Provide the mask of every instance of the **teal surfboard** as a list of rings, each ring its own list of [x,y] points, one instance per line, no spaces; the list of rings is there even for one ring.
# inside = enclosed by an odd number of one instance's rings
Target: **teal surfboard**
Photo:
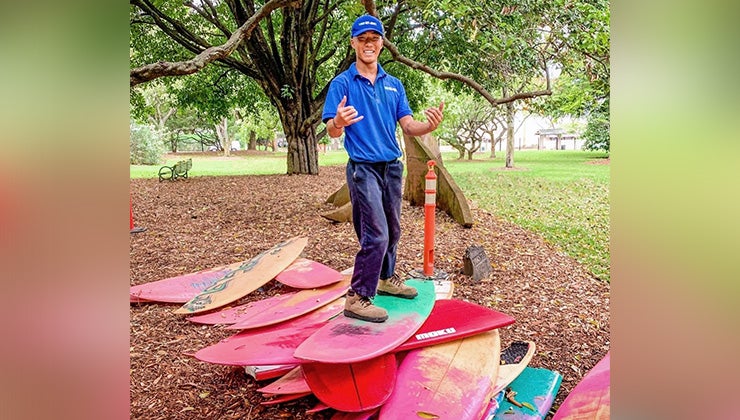
[[[551,407],[561,384],[562,374],[547,369],[526,367],[522,373],[507,387],[516,393],[513,399],[524,406],[519,407],[508,399],[504,398],[494,416],[494,420],[525,420],[544,419]]]

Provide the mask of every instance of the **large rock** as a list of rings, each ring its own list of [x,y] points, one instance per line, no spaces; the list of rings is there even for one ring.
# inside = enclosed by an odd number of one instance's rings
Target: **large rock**
[[[418,137],[411,137],[404,135],[404,140],[407,157],[407,175],[404,190],[404,199],[414,206],[424,206],[425,177],[428,171],[427,161],[432,160],[436,161],[437,187],[436,206],[444,211],[458,223],[467,228],[473,227],[473,217],[464,194],[444,167],[440,154],[434,142],[428,136],[426,142]]]
[[[321,214],[321,216],[332,221],[340,223],[348,222],[352,221],[352,206],[351,202],[347,201],[346,203],[339,207],[335,209]]]

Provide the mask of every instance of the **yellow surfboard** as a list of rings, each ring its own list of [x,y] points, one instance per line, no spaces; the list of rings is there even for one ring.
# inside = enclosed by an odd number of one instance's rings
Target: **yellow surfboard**
[[[243,297],[267,283],[295,261],[307,244],[307,237],[295,237],[277,245],[247,261],[196,296],[174,312],[180,314],[189,314],[207,311],[226,305]]]

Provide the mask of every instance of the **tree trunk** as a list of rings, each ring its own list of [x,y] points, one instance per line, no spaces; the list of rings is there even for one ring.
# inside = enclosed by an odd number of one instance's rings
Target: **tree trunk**
[[[288,144],[287,163],[287,174],[307,174],[316,175],[319,173],[318,160],[318,151],[316,133],[314,127],[305,123],[305,118],[298,109],[293,108],[287,110],[288,115],[281,115],[281,119]]]
[[[252,130],[250,130],[249,135],[248,145],[247,149],[250,150],[256,150],[257,145],[256,144],[256,132]]]
[[[505,168],[514,168],[513,150],[514,152],[514,107],[512,102],[506,103],[507,140],[507,144],[505,164]]]
[[[454,146],[455,149],[457,150],[458,154],[457,160],[463,160],[464,158],[466,149],[463,147]]]
[[[221,122],[215,126],[219,142],[222,147],[225,157],[230,157],[230,141],[228,131],[228,121],[227,117],[223,117]]]

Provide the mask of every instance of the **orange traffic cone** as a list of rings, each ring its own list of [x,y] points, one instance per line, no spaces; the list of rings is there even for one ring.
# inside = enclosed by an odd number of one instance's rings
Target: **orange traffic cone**
[[[142,232],[146,230],[146,228],[142,227],[136,227],[134,226],[134,222],[131,199],[130,202],[130,233],[138,233]]]

